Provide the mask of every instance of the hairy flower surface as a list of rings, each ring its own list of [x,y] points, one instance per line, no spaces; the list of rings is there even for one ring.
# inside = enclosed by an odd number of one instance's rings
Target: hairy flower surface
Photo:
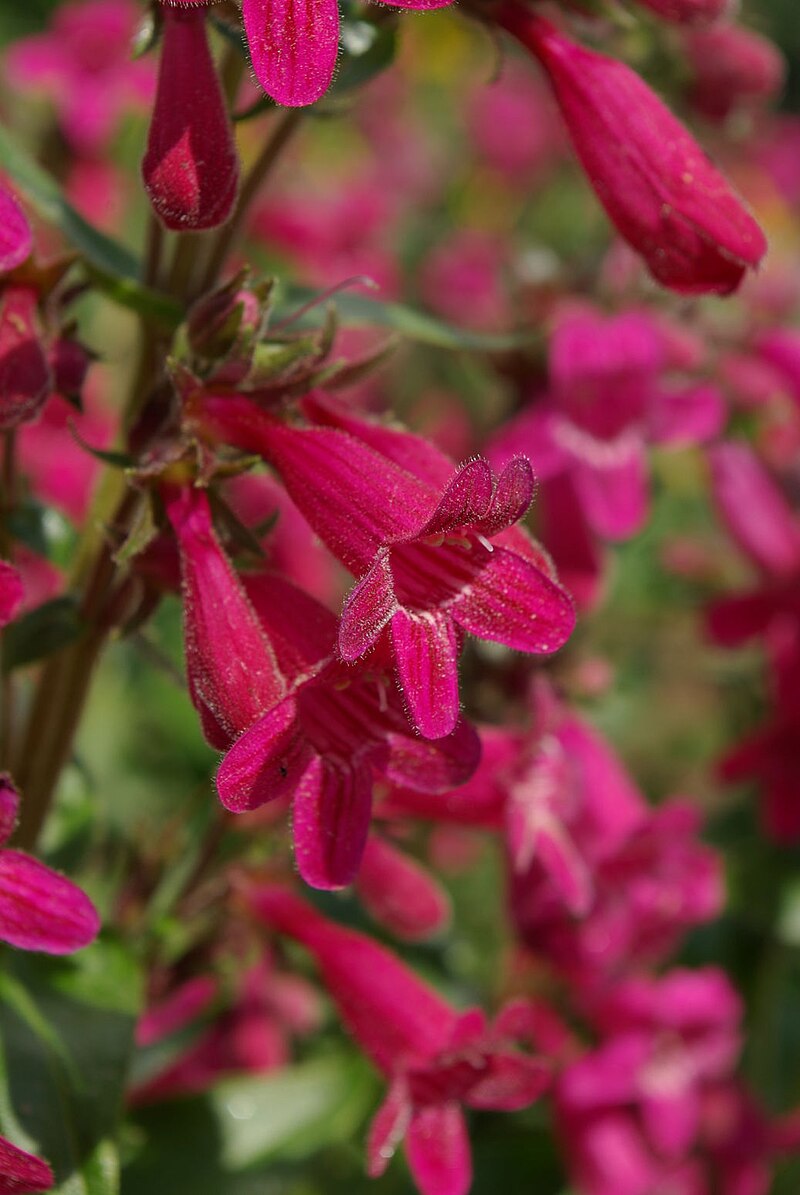
[[[55,1180],[52,1170],[46,1162],[14,1145],[5,1138],[0,1136],[0,1195],[25,1195],[29,1193],[48,1191],[54,1184]]]
[[[369,1174],[375,1178],[384,1172],[397,1146],[404,1140],[411,1173],[422,1195],[466,1195],[471,1183],[470,1149],[461,1104],[480,1109],[517,1110],[534,1102],[549,1085],[550,1071],[545,1061],[516,1049],[512,1038],[504,1030],[502,1012],[494,1028],[489,1027],[480,1008],[459,1013],[391,953],[362,934],[342,928],[326,919],[287,890],[275,887],[254,887],[245,894],[251,910],[262,922],[302,943],[316,959],[329,992],[355,1040],[391,1083],[388,1093],[373,1122],[367,1146]]]
[[[167,228],[178,230],[201,230],[216,227],[229,217],[237,192],[239,172],[238,159],[220,82],[211,57],[206,36],[205,14],[202,10],[161,5],[164,29],[157,91],[142,168],[145,188],[155,211]]]
[[[694,139],[634,71],[621,62],[583,48],[513,0],[507,0],[494,18],[536,56],[546,71],[576,151],[596,193],[619,232],[644,259],[653,276],[664,285],[683,294],[728,294],[739,286],[747,270],[757,267],[766,252],[766,241],[760,227]]]

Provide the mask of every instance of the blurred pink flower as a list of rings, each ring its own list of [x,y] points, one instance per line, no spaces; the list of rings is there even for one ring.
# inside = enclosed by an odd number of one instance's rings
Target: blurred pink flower
[[[4,1137],[0,1137],[0,1195],[19,1195],[50,1190],[55,1182],[53,1172],[46,1162],[14,1145]]]
[[[154,89],[153,64],[147,59],[132,61],[132,41],[142,10],[131,0],[80,0],[61,5],[56,9],[50,31],[15,42],[6,53],[6,78],[10,85],[22,91],[38,87],[54,101],[58,121],[73,149],[80,155],[100,155],[108,148],[121,116],[130,105],[145,106],[152,100]]]

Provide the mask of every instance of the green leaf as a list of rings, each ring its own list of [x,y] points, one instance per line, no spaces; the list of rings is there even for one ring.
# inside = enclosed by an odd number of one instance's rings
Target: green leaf
[[[309,1157],[332,1143],[347,1141],[359,1130],[375,1102],[376,1086],[373,1074],[361,1058],[338,1053],[304,1062],[261,1076],[251,1076],[223,1081],[206,1096],[177,1101],[138,1113],[135,1126],[145,1135],[145,1145],[123,1176],[123,1195],[149,1195],[154,1191],[169,1191],[171,1195],[220,1195],[239,1190],[232,1177],[245,1172],[251,1176],[262,1166],[265,1174],[273,1174],[277,1162]]]
[[[171,327],[178,324],[182,316],[180,306],[171,298],[142,285],[139,281],[140,267],[138,260],[126,247],[88,223],[67,200],[55,179],[13,141],[7,130],[0,126],[0,168],[8,174],[44,220],[58,227],[72,247],[80,252],[94,281],[114,301]]]
[[[51,600],[36,608],[9,625],[3,633],[2,652],[2,669],[7,672],[42,659],[62,649],[79,638],[84,629],[78,613],[78,604],[74,597],[65,595]]]
[[[340,38],[344,51],[343,60],[327,96],[334,98],[364,85],[391,65],[395,57],[397,41],[395,28],[389,25],[377,26],[371,22],[357,19],[343,21]]]
[[[121,1113],[122,1098],[141,993],[138,971],[127,952],[115,942],[99,942],[67,959],[51,959],[4,950],[0,975],[0,1129],[23,1147],[47,1159],[55,1172],[57,1195],[116,1195],[119,1189],[117,1151],[113,1140]]]
[[[427,314],[397,302],[383,302],[352,292],[340,292],[335,297],[336,306],[343,324],[388,328],[407,339],[446,350],[491,353],[507,352],[530,347],[537,343],[538,336],[531,332],[507,333],[482,333],[449,325]],[[291,307],[306,304],[314,299],[316,293],[304,287],[289,287],[286,292],[285,305],[280,315],[287,321],[291,318]],[[325,316],[319,307],[311,307],[297,322],[299,326],[317,326]]]

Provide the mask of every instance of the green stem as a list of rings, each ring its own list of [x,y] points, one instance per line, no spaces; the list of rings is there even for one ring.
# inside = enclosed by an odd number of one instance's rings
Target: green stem
[[[213,287],[216,282],[228,256],[235,247],[244,230],[244,220],[252,203],[266,179],[302,122],[304,112],[300,109],[292,109],[282,115],[241,187],[235,211],[226,225],[220,230],[212,247],[207,264],[196,293],[203,293]]]

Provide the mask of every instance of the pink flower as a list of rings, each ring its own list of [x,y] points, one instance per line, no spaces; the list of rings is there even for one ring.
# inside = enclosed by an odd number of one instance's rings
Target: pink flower
[[[730,1082],[740,1048],[741,1003],[722,972],[710,968],[695,972],[676,970],[660,978],[631,979],[617,988],[593,1014],[603,1036],[600,1045],[566,1068],[557,1085],[556,1106],[568,1164],[576,1182],[589,1195],[645,1195],[664,1189],[684,1193],[707,1190],[705,1184],[697,1185],[701,1172],[695,1152],[703,1143],[703,1104],[707,1092],[721,1082]]]
[[[229,217],[238,189],[239,168],[238,159],[220,82],[207,45],[204,11],[191,8],[179,8],[165,4],[161,5],[164,33],[157,91],[142,169],[145,188],[156,213],[167,228],[178,230],[201,230],[216,227]]]
[[[737,288],[748,269],[757,267],[767,249],[761,229],[688,132],[634,72],[620,62],[581,47],[514,0],[506,0],[494,18],[538,58],[547,73],[577,153],[600,200],[621,235],[641,254],[655,279],[682,294],[728,294]]]
[[[331,82],[337,57],[339,36],[339,14],[336,0],[244,0],[242,14],[255,76],[264,89],[278,104],[295,107],[312,104],[325,93]],[[415,10],[427,10],[446,6],[450,0],[396,0],[396,7]]]
[[[625,539],[641,529],[647,517],[649,502],[649,470],[646,449],[648,442],[674,447],[703,441],[719,431],[724,420],[724,404],[718,389],[710,384],[677,384],[661,380],[669,362],[670,344],[661,325],[644,312],[630,311],[608,318],[583,305],[563,311],[552,336],[549,362],[550,394],[541,397],[499,433],[491,456],[497,463],[522,450],[528,455],[545,483],[567,473],[584,521],[596,535],[613,540]],[[571,518],[567,524],[579,543],[580,527]]]
[[[4,1137],[0,1137],[0,1195],[25,1195],[25,1193],[42,1192],[51,1189],[55,1182],[53,1172],[47,1163],[14,1145]]]
[[[16,821],[19,796],[9,777],[4,773],[0,778],[0,939],[20,949],[56,954],[69,954],[89,944],[98,933],[100,924],[98,914],[85,894],[72,883],[28,854],[4,847],[11,835]]]
[[[712,120],[722,121],[739,106],[759,107],[775,98],[782,87],[786,71],[786,64],[782,53],[774,43],[750,30],[728,24],[721,24],[710,29],[693,31],[684,38],[684,49],[693,77],[689,98],[697,110]]]
[[[60,127],[76,153],[87,155],[102,153],[108,146],[120,117],[129,104],[145,104],[151,100],[153,91],[152,64],[147,59],[131,61],[132,39],[141,14],[138,6],[128,0],[83,0],[79,3],[63,4],[55,11],[52,28],[47,32],[23,39],[13,44],[6,56],[6,76],[10,85],[23,92],[38,87],[53,99]]]
[[[32,232],[25,213],[16,198],[0,183],[0,273],[11,271],[24,262],[32,251]]]
[[[415,727],[429,739],[449,735],[458,720],[457,664],[460,634],[465,631],[528,653],[546,654],[561,648],[574,626],[574,611],[568,595],[557,585],[546,557],[514,524],[524,516],[533,497],[534,481],[528,461],[517,457],[496,479],[485,460],[470,460],[443,485],[439,479],[453,469],[445,457],[422,439],[364,424],[363,439],[351,434],[362,426],[359,420],[347,420],[347,432],[335,427],[295,427],[283,424],[239,399],[204,400],[203,415],[223,437],[263,456],[275,466],[294,502],[329,549],[360,579],[346,600],[337,641],[343,660],[354,663],[376,645],[388,627],[399,679]]]
[[[258,919],[302,943],[315,957],[328,990],[353,1037],[391,1083],[387,1096],[374,1118],[367,1145],[369,1174],[374,1178],[382,1174],[403,1138],[412,1175],[422,1195],[466,1195],[471,1181],[471,1158],[461,1103],[474,1108],[512,1110],[527,1107],[542,1094],[549,1082],[549,1068],[539,1059],[515,1049],[500,1015],[493,1029],[477,1007],[459,1014],[392,954],[363,935],[331,923],[285,889],[253,887],[245,896]]]
[[[449,895],[429,871],[385,839],[373,833],[368,840],[355,886],[361,903],[373,919],[399,938],[408,941],[425,940],[440,933],[448,926],[451,915]]]
[[[746,591],[717,599],[708,610],[708,627],[715,641],[733,647],[768,630],[780,616],[787,615],[794,621],[800,620],[800,522],[778,486],[747,444],[739,441],[715,445],[709,452],[713,496],[722,519],[736,543],[761,574],[762,583]]]

